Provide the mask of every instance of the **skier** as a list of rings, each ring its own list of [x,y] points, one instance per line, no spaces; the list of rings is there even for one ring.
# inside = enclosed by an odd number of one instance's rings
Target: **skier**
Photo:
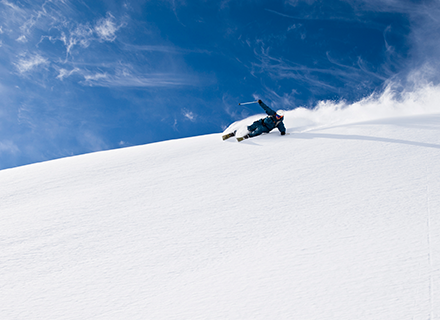
[[[256,121],[251,125],[247,127],[249,133],[242,137],[236,137],[239,142],[249,138],[257,136],[263,133],[268,133],[277,127],[280,132],[282,136],[286,134],[286,129],[283,122],[284,118],[284,110],[279,110],[276,112],[270,108],[260,100],[256,101],[264,110],[268,115],[266,118],[263,118]],[[223,141],[231,137],[235,136],[236,131],[232,132],[223,136]]]

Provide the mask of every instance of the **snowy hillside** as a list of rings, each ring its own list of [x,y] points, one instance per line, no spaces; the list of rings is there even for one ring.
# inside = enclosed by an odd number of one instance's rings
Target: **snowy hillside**
[[[297,109],[286,114],[286,125],[291,135],[281,136],[276,132],[239,143],[232,140],[222,142],[220,134],[171,141],[68,158],[0,171],[0,319],[355,319],[440,319],[440,110],[434,97],[425,104],[410,96],[404,104],[389,103],[385,94],[379,102],[365,101],[347,108],[328,105],[313,111]]]

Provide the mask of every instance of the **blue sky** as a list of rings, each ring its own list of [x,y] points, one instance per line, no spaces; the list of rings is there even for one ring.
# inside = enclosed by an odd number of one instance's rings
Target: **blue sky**
[[[390,85],[396,90],[410,90],[413,86],[427,81],[438,82],[439,67],[440,1],[379,0],[327,0],[243,1],[151,0],[106,1],[34,0],[0,0],[0,169],[89,152],[143,144],[164,140],[220,132],[232,122],[263,111],[256,105],[240,107],[238,103],[260,98],[275,108],[314,107],[320,100],[357,101]]]

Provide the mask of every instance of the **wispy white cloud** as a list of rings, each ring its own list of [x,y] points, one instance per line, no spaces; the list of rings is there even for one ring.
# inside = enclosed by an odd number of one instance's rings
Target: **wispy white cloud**
[[[295,6],[302,2],[304,2],[310,5],[311,4],[312,4],[317,1],[315,0],[285,0],[285,4],[286,3],[292,6]]]
[[[41,65],[45,65],[49,63],[47,59],[43,57],[38,54],[34,54],[27,57],[20,58],[18,62],[15,65],[16,67],[20,73],[24,73],[28,72],[37,67]]]
[[[265,10],[271,13],[273,13],[280,16],[293,19],[297,19],[299,17],[297,17],[283,13],[270,9],[267,9]]]
[[[87,83],[101,83],[108,82],[108,80],[109,76],[105,73],[95,73],[97,74],[86,75],[84,76],[86,84]]]
[[[122,47],[126,50],[135,52],[137,60],[139,51],[164,53],[163,57],[159,58],[161,62],[160,67],[145,65],[146,70],[138,71],[139,67],[121,67],[119,64],[126,59],[119,57],[118,63],[99,63],[89,61],[83,56],[91,57],[82,49],[88,49],[93,42],[113,42],[117,39],[118,31],[125,27],[129,18],[122,14],[118,19],[112,12],[107,12],[105,17],[97,18],[87,21],[80,21],[67,13],[73,10],[69,0],[48,0],[41,4],[22,6],[5,0],[0,1],[9,11],[0,15],[1,16],[15,16],[9,20],[9,29],[13,30],[10,35],[15,37],[16,41],[27,45],[30,53],[36,46],[40,50],[39,54],[18,55],[19,59],[15,59],[14,67],[22,74],[36,70],[42,66],[50,64],[54,71],[52,77],[62,81],[75,74],[83,77],[82,85],[91,86],[114,87],[164,87],[193,85],[199,82],[196,78],[181,71],[170,55],[175,54],[200,53],[207,53],[206,51],[181,49],[172,45],[146,45],[142,46],[128,45]],[[53,44],[51,50],[47,51],[47,40]],[[63,58],[59,54],[59,48],[65,48]],[[179,3],[172,1],[174,6]],[[16,51],[10,55],[17,55]],[[77,58],[81,52],[81,59]],[[38,33],[39,40],[35,39]],[[104,55],[109,58],[111,54]],[[164,63],[165,60],[172,63]]]
[[[428,2],[425,4],[415,3],[410,0],[342,0],[353,8],[358,11],[368,11],[383,12],[406,13],[415,13],[420,10],[424,11],[423,7],[431,6]]]
[[[101,41],[108,41],[112,42],[116,39],[116,35],[115,34],[121,26],[122,25],[117,25],[114,17],[109,13],[108,13],[106,18],[100,19],[97,23],[94,29],[96,33]]]
[[[59,70],[59,74],[56,78],[62,81],[63,79],[71,76],[72,74],[80,72],[80,70],[79,68],[75,68],[69,71],[63,68],[60,68]]]
[[[27,39],[25,35],[21,35],[20,37],[16,39],[17,42],[26,43],[27,41]]]
[[[66,53],[67,57],[73,54],[73,49],[75,46],[79,46],[83,48],[88,48],[93,41],[107,42],[111,42],[115,41],[117,37],[116,34],[118,30],[125,26],[125,21],[118,24],[115,17],[109,13],[107,13],[107,17],[99,19],[96,23],[88,23],[82,24],[73,22],[69,23],[75,26],[74,27],[66,28],[63,27],[59,37],[41,37],[46,38],[53,42],[61,40],[66,48]]]
[[[269,48],[261,48],[261,50],[255,50],[255,54],[260,63],[252,63],[252,73],[264,73],[269,75],[274,79],[293,79],[298,80],[313,86],[322,87],[333,90],[337,88],[319,79],[321,78],[317,75],[329,75],[336,78],[339,78],[344,81],[355,78],[361,80],[363,69],[344,65],[333,59],[327,54],[328,61],[335,65],[338,68],[320,67],[311,67],[290,61],[287,58],[271,56]]]
[[[74,72],[82,76],[85,79],[79,83],[86,86],[109,87],[162,87],[193,86],[202,84],[211,84],[213,80],[209,77],[202,80],[193,75],[173,70],[158,72],[142,70],[139,66],[136,67],[130,64],[118,62],[119,63],[105,63],[93,65],[87,65],[81,70],[77,65]]]
[[[0,18],[4,19],[1,27],[2,33],[5,28],[10,31],[10,35],[20,42],[28,42],[35,45],[35,35],[39,34],[38,46],[44,40],[48,40],[54,43],[60,41],[65,45],[67,58],[73,54],[73,49],[76,45],[87,49],[92,41],[108,42],[114,42],[117,36],[117,31],[126,26],[125,15],[120,19],[115,18],[109,11],[105,17],[85,22],[77,20],[71,12],[75,12],[69,0],[47,0],[42,4],[29,3],[22,5],[12,3],[7,0],[0,0],[0,7],[2,3],[5,10],[0,13]],[[34,32],[39,29],[41,32]]]
[[[34,112],[33,108],[29,105],[25,103],[26,104],[21,104],[17,111],[17,119],[18,123],[25,126],[30,128],[35,129],[37,120],[34,117]]]
[[[81,144],[87,148],[91,150],[97,151],[104,150],[108,149],[108,146],[102,138],[91,130],[85,130],[81,132],[80,132],[78,136],[78,139]]]
[[[124,47],[127,50],[138,51],[157,52],[173,54],[185,54],[192,53],[209,54],[213,53],[211,51],[200,49],[187,49],[179,48],[175,46],[168,45],[139,45],[125,44]]]
[[[1,33],[5,33],[14,39],[19,39],[22,34],[21,27],[26,21],[27,11],[14,4],[6,0],[0,0],[0,21],[3,25],[0,27]]]
[[[194,85],[195,82],[187,76],[182,75],[161,73],[149,74],[145,76],[140,76],[127,73],[128,72],[114,74],[102,73],[98,72],[93,74],[85,74],[84,79],[81,83],[88,86],[109,87],[166,87],[183,86]]]
[[[11,141],[0,141],[0,153],[18,154],[20,151],[17,145]]]
[[[95,23],[88,23],[84,24],[71,22],[76,27],[63,30],[60,37],[51,39],[54,40],[59,40],[63,42],[66,48],[66,52],[67,56],[72,55],[73,48],[78,45],[84,48],[88,48],[93,41],[108,42],[112,42],[116,40],[117,36],[116,34],[119,29],[123,28],[126,24],[124,21],[118,23],[115,17],[108,12],[106,17],[100,19]]]
[[[186,119],[191,121],[194,122],[196,121],[197,115],[196,116],[193,112],[186,109],[184,109],[183,108],[182,113]]]
[[[9,7],[13,10],[17,12],[21,12],[23,10],[21,9],[14,4],[9,2],[6,0],[2,0],[1,3],[4,4],[4,5]]]
[[[288,27],[287,32],[293,32],[297,33],[299,37],[303,40],[305,40],[307,36],[307,34],[301,23],[295,23]]]
[[[357,21],[366,21],[361,19],[371,13],[377,14],[380,13],[402,14],[402,19],[409,21],[409,33],[404,35],[407,39],[409,47],[409,59],[406,70],[402,70],[402,75],[406,76],[418,68],[424,70],[430,70],[425,65],[429,65],[438,71],[435,73],[429,72],[427,75],[431,80],[440,81],[440,45],[438,40],[440,32],[440,1],[424,1],[398,0],[341,0],[340,3],[344,3],[350,6],[353,10],[353,19],[360,19]],[[388,42],[388,34],[393,31],[391,26],[384,26],[383,30],[386,53],[390,56],[395,53],[395,48]],[[311,6],[318,5],[315,0],[285,0],[286,5],[295,7],[300,4],[307,4]],[[313,17],[312,14],[307,17]],[[393,63],[390,58],[390,63]],[[274,13],[278,12],[270,11]]]
[[[93,39],[93,31],[91,27],[89,25],[79,24],[73,30],[69,31],[70,35],[67,37],[64,33],[63,31],[62,35],[62,39],[64,43],[66,46],[68,52],[70,52],[71,48],[75,45],[79,44],[81,47],[86,48],[90,45],[90,43]]]

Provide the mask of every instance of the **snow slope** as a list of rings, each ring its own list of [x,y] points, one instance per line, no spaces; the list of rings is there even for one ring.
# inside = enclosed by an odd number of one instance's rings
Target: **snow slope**
[[[291,134],[283,137],[276,132],[239,143],[232,140],[223,142],[218,134],[171,141],[68,158],[0,171],[0,319],[7,319],[383,319],[440,319],[440,113],[428,114],[430,110],[401,113],[394,111],[381,116],[350,118],[354,110],[333,106],[333,110],[323,108],[313,111],[298,109],[286,114],[286,124]]]

